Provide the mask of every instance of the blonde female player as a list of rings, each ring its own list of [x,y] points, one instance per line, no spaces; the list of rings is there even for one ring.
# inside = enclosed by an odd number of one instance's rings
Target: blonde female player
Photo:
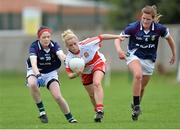
[[[153,74],[154,66],[156,60],[157,52],[159,37],[164,37],[167,41],[172,53],[170,61],[169,60],[170,64],[174,64],[176,59],[176,54],[175,45],[174,41],[167,28],[161,24],[158,23],[161,15],[157,14],[156,6],[149,6],[149,5],[144,7],[141,11],[141,20],[133,23],[130,23],[124,30],[121,34],[124,35],[128,35],[129,37],[128,51],[127,54],[121,49],[120,45],[121,41],[117,39],[116,41],[115,39],[115,46],[118,53],[120,59],[125,59],[129,69],[133,75],[133,82],[132,86],[133,90],[132,117],[133,120],[138,120],[138,116],[139,116],[141,112],[140,105],[140,100],[142,100],[145,88],[149,81],[152,74]]]
[[[88,93],[92,103],[96,112],[96,114],[94,120],[96,122],[101,122],[104,115],[104,108],[103,101],[104,95],[102,86],[101,82],[104,76],[105,72],[106,65],[105,60],[106,62],[104,55],[98,51],[101,46],[100,42],[104,40],[115,39],[117,38],[121,40],[125,39],[120,35],[104,34],[94,37],[86,39],[83,41],[79,41],[78,37],[70,30],[66,30],[62,35],[63,40],[65,44],[68,49],[68,53],[65,61],[66,67],[66,71],[70,79],[80,76],[82,80],[83,85],[84,85],[86,90]],[[68,64],[69,60],[75,57],[79,57],[83,58],[85,62],[85,66],[84,70],[73,72],[70,68]]]

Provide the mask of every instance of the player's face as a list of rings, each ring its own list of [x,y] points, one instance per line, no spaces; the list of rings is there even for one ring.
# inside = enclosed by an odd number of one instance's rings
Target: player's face
[[[143,13],[141,19],[142,24],[145,30],[146,28],[148,30],[150,28],[151,24],[153,21],[152,15],[150,14]]]
[[[66,45],[70,52],[71,51],[73,53],[78,53],[79,52],[78,39],[74,37],[72,38],[71,39],[67,41]]]
[[[48,48],[48,47],[50,43],[51,38],[51,34],[47,31],[46,31],[42,33],[39,39],[41,44],[43,48]]]

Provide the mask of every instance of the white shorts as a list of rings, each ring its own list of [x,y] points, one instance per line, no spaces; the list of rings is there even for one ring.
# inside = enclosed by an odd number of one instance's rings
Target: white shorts
[[[126,58],[126,63],[127,65],[134,60],[139,60],[141,64],[142,68],[143,75],[152,75],[154,70],[155,64],[155,63],[150,60],[146,59],[141,59],[136,56],[135,54],[134,56],[134,52],[137,50],[132,50],[134,51],[128,51],[128,56]]]
[[[58,79],[58,75],[57,70],[55,70],[53,71],[45,74],[41,74],[42,76],[42,78],[45,82],[46,87],[48,83],[48,82],[52,80],[53,79],[58,80],[56,81],[60,81]],[[30,68],[28,68],[26,77],[29,77],[31,75],[35,75],[32,69]]]

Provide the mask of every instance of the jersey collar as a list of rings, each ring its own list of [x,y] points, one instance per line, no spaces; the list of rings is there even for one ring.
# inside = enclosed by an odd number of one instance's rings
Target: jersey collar
[[[38,46],[39,50],[42,50],[42,48],[39,40],[38,42]]]
[[[77,53],[74,53],[69,50],[68,51],[74,55],[78,55],[80,53],[80,49]]]
[[[150,30],[154,31],[154,22],[153,22],[150,27]],[[141,21],[140,24],[140,30],[143,30],[143,27]]]
[[[38,41],[38,46],[39,50],[42,50],[42,47],[39,40]],[[49,45],[49,48],[54,47],[54,43],[53,45],[52,40]]]

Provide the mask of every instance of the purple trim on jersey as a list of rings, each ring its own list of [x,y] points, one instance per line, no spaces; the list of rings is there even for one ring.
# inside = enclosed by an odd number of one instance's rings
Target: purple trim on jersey
[[[134,54],[138,57],[142,59],[149,59],[155,62],[157,53],[157,49],[159,40],[159,37],[165,37],[168,33],[168,31],[166,27],[161,24],[157,23],[152,23],[151,27],[148,33],[145,33],[145,32],[140,22],[141,21],[137,21],[133,23],[131,23],[126,27],[122,33],[123,34],[130,35],[129,40],[128,49],[131,50],[136,49],[135,53]]]

